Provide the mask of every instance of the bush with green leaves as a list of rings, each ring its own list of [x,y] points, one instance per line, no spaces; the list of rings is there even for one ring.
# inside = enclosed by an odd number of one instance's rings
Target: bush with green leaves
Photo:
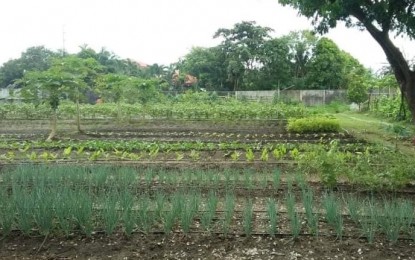
[[[340,125],[338,120],[332,118],[324,117],[307,117],[309,118],[289,119],[286,128],[288,132],[297,133],[321,133],[340,132]]]

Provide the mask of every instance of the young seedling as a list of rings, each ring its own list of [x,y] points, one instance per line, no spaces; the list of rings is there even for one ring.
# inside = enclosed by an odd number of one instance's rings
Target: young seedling
[[[340,203],[335,197],[332,193],[329,193],[324,196],[323,201],[323,206],[325,210],[325,216],[328,223],[330,225],[334,228],[338,238],[341,240],[342,239],[343,231],[343,218],[339,207]]]
[[[267,202],[267,213],[269,220],[269,233],[273,238],[278,230],[278,225],[277,227],[278,221],[278,214],[275,200],[270,198],[269,198]]]
[[[260,156],[261,161],[265,161],[264,162],[268,161],[269,157],[269,152],[267,148],[265,147],[264,147],[261,153],[261,158]]]
[[[234,195],[227,194],[225,198],[225,202],[224,217],[222,225],[223,231],[224,234],[227,235],[229,231],[230,226],[232,219],[232,217],[234,213],[235,199]]]
[[[312,190],[309,188],[307,188],[302,191],[302,196],[303,204],[307,221],[307,224],[310,230],[313,235],[318,236],[318,224],[319,222],[318,217],[318,213],[313,211],[313,204],[314,198]]]
[[[208,201],[206,203],[205,210],[201,217],[201,224],[203,228],[207,231],[209,231],[211,227],[212,222],[214,215],[215,215],[218,202],[218,198],[216,194],[214,192],[210,192],[208,197]]]
[[[105,193],[102,199],[101,198],[103,210],[102,211],[102,220],[103,218],[105,228],[105,232],[107,235],[111,235],[115,229],[117,225],[120,218],[120,215],[118,209],[117,210],[118,198],[119,196],[117,192],[112,192],[107,195]]]
[[[286,200],[286,204],[288,216],[289,218],[291,233],[294,239],[297,239],[300,233],[301,229],[301,221],[295,208],[295,200],[294,196],[290,191],[287,195]]]
[[[255,155],[252,149],[253,148],[248,148],[246,151],[245,156],[247,161],[249,162],[253,162],[255,159]]]
[[[273,175],[273,186],[276,191],[278,190],[280,185],[281,172],[277,167],[275,170],[274,168]]]
[[[253,226],[253,204],[252,199],[247,199],[245,203],[245,208],[243,214],[243,226],[245,234],[247,237],[251,235],[252,234]]]
[[[240,157],[241,153],[238,151],[233,151],[231,154],[231,159],[234,161],[238,161]]]

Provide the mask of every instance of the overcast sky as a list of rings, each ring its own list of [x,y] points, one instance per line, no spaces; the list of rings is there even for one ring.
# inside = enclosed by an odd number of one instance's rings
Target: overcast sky
[[[210,47],[218,44],[219,40],[213,40],[212,36],[218,28],[230,28],[236,23],[243,21],[256,21],[258,25],[270,27],[275,30],[274,36],[280,36],[295,30],[311,29],[310,23],[307,19],[298,16],[296,11],[288,7],[281,7],[276,0],[86,0],[1,0],[0,5],[0,65],[10,59],[17,58],[29,47],[41,45],[53,50],[65,48],[69,53],[79,52],[79,45],[86,44],[98,51],[103,47],[123,58],[128,58],[149,64],[156,63],[168,65],[188,53],[192,46]],[[340,26],[325,36],[334,40],[340,48],[350,53],[366,66],[376,70],[386,63],[386,59],[381,49],[368,33]],[[415,57],[415,43],[404,39],[398,39],[398,45],[409,60]]]

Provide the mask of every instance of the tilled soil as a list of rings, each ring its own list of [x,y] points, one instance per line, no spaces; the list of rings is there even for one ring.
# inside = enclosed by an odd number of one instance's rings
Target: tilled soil
[[[393,245],[379,241],[369,245],[365,240],[355,239],[349,239],[337,240],[331,237],[315,237],[302,236],[295,241],[289,237],[252,236],[248,238],[239,236],[229,236],[206,234],[201,233],[188,235],[178,234],[167,235],[161,234],[135,234],[128,239],[119,233],[110,237],[102,235],[95,235],[90,238],[75,236],[66,239],[60,238],[51,238],[44,241],[44,237],[30,238],[22,237],[17,235],[0,242],[0,259],[143,259],[291,259],[392,259],[415,259],[415,243],[406,241],[400,241]]]

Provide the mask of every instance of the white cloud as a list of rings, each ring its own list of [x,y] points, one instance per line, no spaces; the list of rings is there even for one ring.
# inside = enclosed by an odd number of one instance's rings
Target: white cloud
[[[0,17],[0,34],[3,38],[0,42],[0,64],[10,59],[19,57],[21,52],[32,46],[43,45],[53,50],[61,49],[63,45],[63,30],[65,34],[65,48],[70,52],[78,52],[80,45],[87,44],[97,50],[104,47],[124,58],[130,58],[148,63],[168,64],[176,61],[190,50],[192,46],[213,46],[219,42],[211,38],[218,28],[231,28],[236,22],[256,20],[259,25],[273,28],[276,35],[282,35],[294,30],[311,29],[310,22],[298,16],[296,11],[279,5],[277,0],[120,0],[116,1],[106,0],[10,0],[1,2],[0,7],[3,13]],[[379,68],[386,60],[382,50],[367,32],[339,27],[328,34],[341,48],[350,53],[367,66]],[[409,58],[415,56],[413,49],[409,47],[414,42],[403,41],[399,45]]]

